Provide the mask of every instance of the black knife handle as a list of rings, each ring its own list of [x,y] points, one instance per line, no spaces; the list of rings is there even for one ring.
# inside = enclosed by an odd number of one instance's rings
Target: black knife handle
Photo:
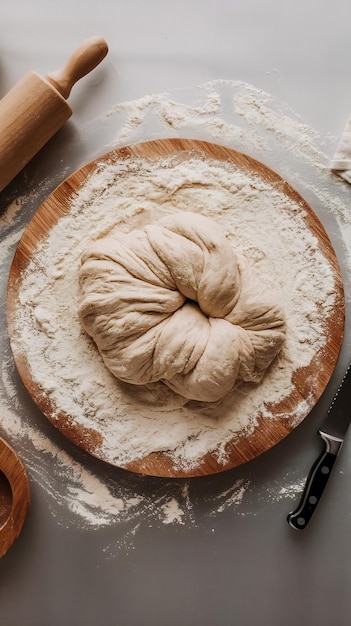
[[[342,445],[343,441],[320,431],[320,435],[325,443],[325,448],[317,459],[313,465],[307,478],[305,486],[300,501],[299,506],[292,512],[287,517],[288,522],[294,529],[301,530],[307,526],[314,512],[323,493],[329,478],[336,459]]]

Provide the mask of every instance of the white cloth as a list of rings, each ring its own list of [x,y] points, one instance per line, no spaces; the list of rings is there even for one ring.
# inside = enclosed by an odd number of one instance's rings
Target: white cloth
[[[351,184],[351,113],[341,137],[339,144],[330,164],[332,170],[346,181]]]

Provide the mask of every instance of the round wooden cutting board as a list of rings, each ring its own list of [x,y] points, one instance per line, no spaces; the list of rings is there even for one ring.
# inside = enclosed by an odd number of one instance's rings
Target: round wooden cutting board
[[[174,467],[171,457],[165,452],[155,452],[122,466],[128,470],[149,475],[169,477],[183,477],[213,474],[237,466],[258,456],[279,442],[293,430],[306,416],[320,397],[331,377],[339,354],[343,336],[345,312],[343,285],[335,252],[324,228],[314,212],[298,193],[274,171],[248,156],[217,144],[187,139],[162,139],[124,147],[109,153],[82,167],[62,183],[44,202],[27,227],[18,246],[10,272],[8,290],[8,327],[14,358],[20,375],[31,396],[46,416],[67,438],[92,455],[106,461],[100,450],[101,432],[83,428],[70,416],[61,411],[57,418],[57,407],[52,407],[40,388],[40,381],[33,380],[24,352],[14,336],[16,314],[20,306],[19,295],[22,275],[39,243],[45,239],[55,225],[70,209],[70,200],[95,170],[103,162],[111,162],[122,159],[139,158],[155,161],[174,155],[191,154],[202,158],[219,160],[249,173],[257,176],[303,208],[306,228],[318,239],[320,249],[330,265],[336,285],[336,295],[332,311],[324,325],[325,343],[308,367],[297,369],[293,375],[293,390],[280,404],[272,405],[267,397],[266,407],[274,414],[274,419],[265,419],[259,415],[255,429],[247,436],[238,437],[227,445],[225,466],[220,463],[211,451],[201,459],[195,468],[185,470]],[[300,411],[296,419],[296,407],[306,407]],[[280,418],[289,414],[294,415],[294,419]]]

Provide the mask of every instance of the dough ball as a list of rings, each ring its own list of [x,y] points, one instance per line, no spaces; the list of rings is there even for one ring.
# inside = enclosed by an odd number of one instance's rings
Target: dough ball
[[[284,314],[276,302],[267,295],[261,282],[243,257],[237,254],[217,224],[208,218],[197,214],[183,212],[167,216],[156,223],[126,234],[122,233],[101,239],[87,248],[81,257],[79,315],[84,329],[94,340],[107,368],[120,380],[137,385],[161,381],[176,392],[189,399],[212,402],[224,397],[240,381],[259,382],[282,346],[285,335]]]

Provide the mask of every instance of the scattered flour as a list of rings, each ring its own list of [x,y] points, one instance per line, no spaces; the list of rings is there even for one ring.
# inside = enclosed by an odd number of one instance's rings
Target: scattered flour
[[[215,497],[215,501],[220,501],[220,503],[212,514],[213,515],[220,513],[229,508],[240,505],[246,492],[248,489],[250,484],[249,480],[239,479],[229,488],[220,494]]]
[[[79,525],[85,529],[118,525],[119,547],[133,549],[133,538],[142,524],[182,524],[196,526],[204,516],[213,516],[234,510],[243,515],[250,510],[248,494],[255,494],[255,499],[268,502],[293,497],[301,487],[301,477],[285,475],[272,486],[265,487],[249,478],[237,481],[232,472],[226,472],[207,482],[200,489],[198,481],[154,480],[111,468],[90,458],[88,472],[84,454],[52,430],[24,393],[14,367],[5,331],[1,334],[2,358],[0,388],[1,434],[13,444],[23,460],[34,483],[47,493],[50,508],[59,523]],[[328,146],[328,138],[322,139],[284,104],[252,86],[241,82],[216,81],[190,90],[180,90],[174,93],[150,95],[140,100],[119,105],[84,129],[86,142],[90,141],[89,158],[125,144],[162,137],[181,136],[216,141],[255,156],[285,177],[312,205],[325,226],[338,252],[346,288],[350,285],[351,233],[349,206],[349,188],[328,170],[328,164],[333,141]],[[17,242],[30,218],[51,189],[52,179],[43,180],[38,196],[32,192],[14,203],[2,194],[5,203],[0,218],[0,261],[1,314],[5,325],[6,284],[11,261]],[[56,162],[62,165],[56,176],[63,179],[70,170],[70,149],[66,147]],[[345,337],[346,346],[343,364],[350,349],[350,332]],[[119,548],[108,545],[105,550],[107,556]],[[247,466],[240,467],[240,476],[247,476]]]
[[[176,498],[172,498],[164,504],[162,505],[161,509],[164,514],[164,523],[167,524],[176,523],[183,524],[184,511],[180,508],[179,503]]]

